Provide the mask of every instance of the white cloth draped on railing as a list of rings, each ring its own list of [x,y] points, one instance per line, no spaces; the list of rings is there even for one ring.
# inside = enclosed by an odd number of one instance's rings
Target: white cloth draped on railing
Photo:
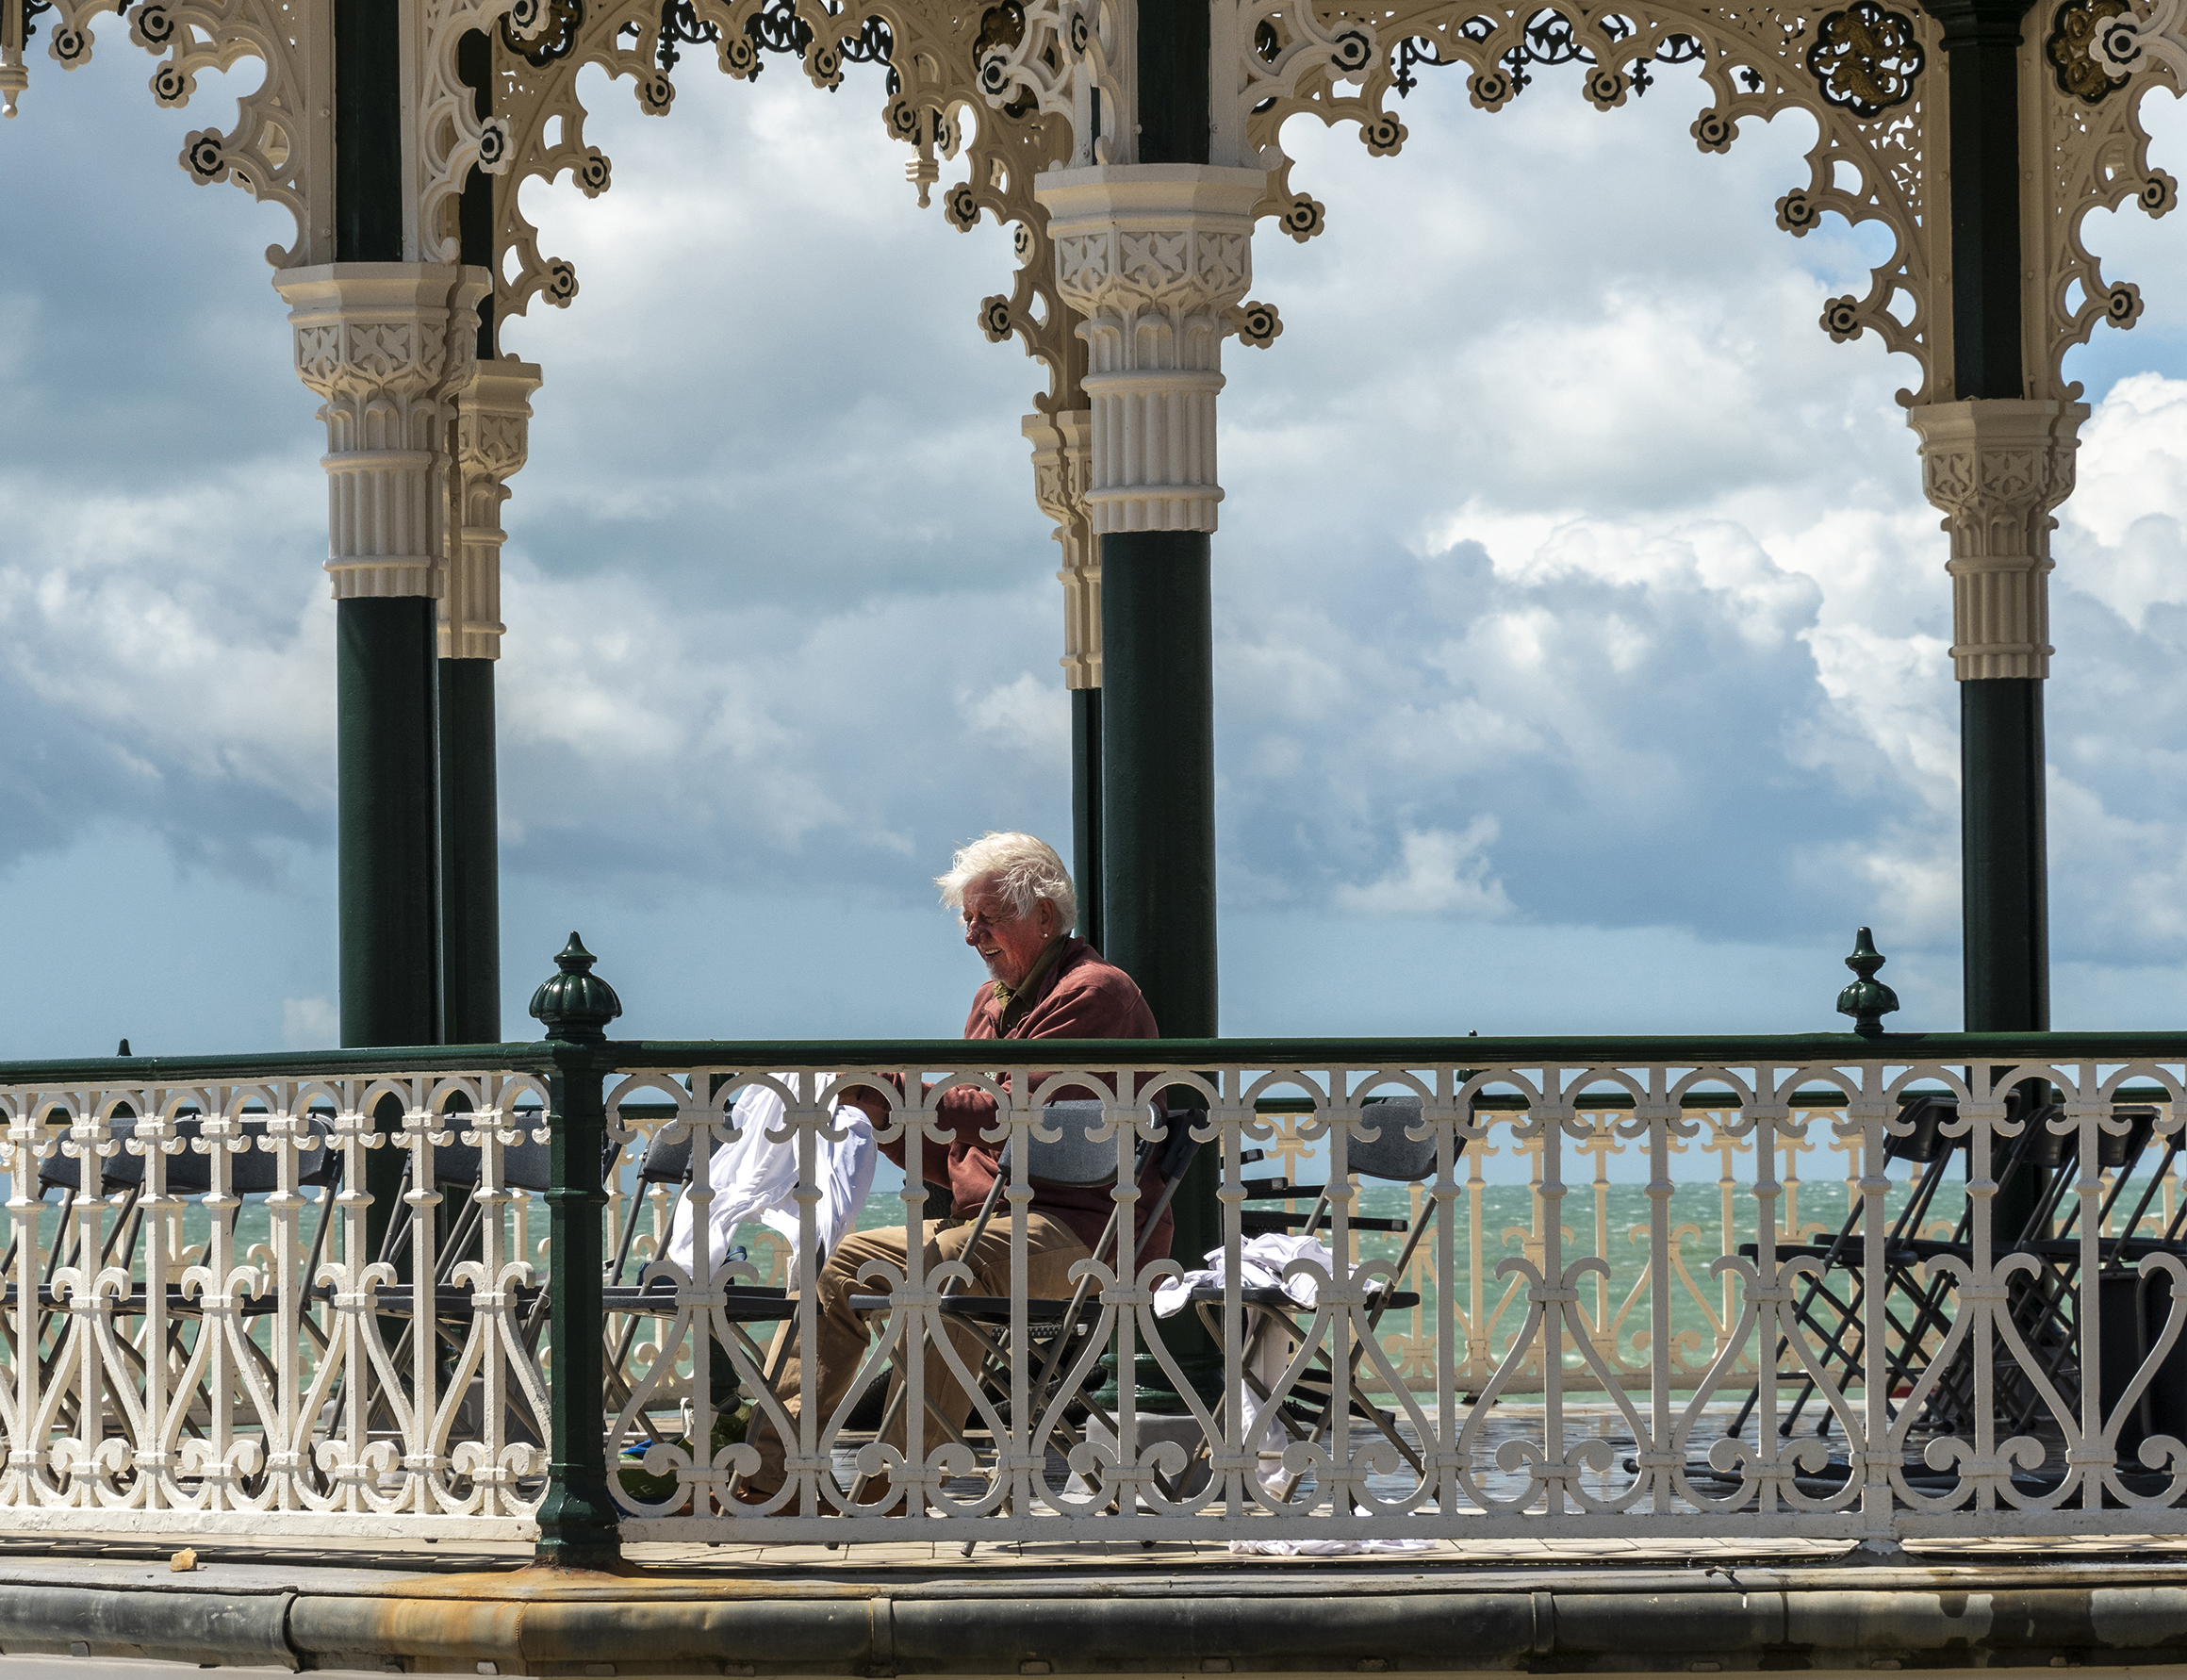
[[[784,1236],[796,1255],[799,1235],[796,1192],[800,1176],[796,1133],[783,1134],[784,1100],[771,1083],[747,1085],[737,1097],[731,1115],[737,1135],[716,1144],[710,1161],[709,1253],[717,1266],[740,1226],[760,1222]],[[832,1252],[853,1223],[871,1188],[879,1154],[867,1115],[846,1102],[833,1109],[832,1128],[844,1133],[840,1141],[821,1135],[814,1138],[814,1181],[820,1196],[814,1210],[814,1237],[823,1254]],[[665,1258],[690,1275],[695,1254],[694,1222],[688,1190],[676,1207]],[[818,1075],[782,1074],[775,1077],[803,1097],[806,1079],[819,1079]],[[798,1287],[794,1263],[791,1288]]]

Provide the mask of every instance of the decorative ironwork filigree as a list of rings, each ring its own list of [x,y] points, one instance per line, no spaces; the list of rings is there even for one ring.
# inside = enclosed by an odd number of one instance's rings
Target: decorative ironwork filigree
[[[664,0],[656,51],[656,63],[663,72],[673,72],[682,58],[678,46],[717,44],[720,39],[718,27],[711,22],[699,20],[691,0]]]
[[[2102,103],[2119,84],[2093,58],[2090,50],[2106,21],[2129,13],[2129,0],[2066,0],[2057,8],[2052,28],[2045,43],[2045,58],[2052,67],[2059,91],[2094,106]]]
[[[1925,60],[1913,20],[1869,0],[1856,0],[1849,8],[1825,15],[1817,24],[1816,41],[1807,55],[1806,64],[1827,101],[1867,120],[1909,100]]]
[[[584,0],[548,0],[547,19],[536,34],[528,38],[518,33],[514,24],[523,21],[513,14],[502,18],[499,27],[502,47],[534,67],[542,68],[567,58],[574,50],[584,22]]]
[[[749,52],[732,44],[726,55],[747,79],[756,78],[764,67],[763,53],[805,59],[816,38],[814,26],[799,14],[794,0],[767,0],[745,21],[743,39],[749,43]],[[680,63],[682,46],[714,45],[719,48],[723,38],[717,22],[699,16],[694,0],[665,0],[654,52],[655,64],[666,74]],[[889,67],[886,90],[891,95],[900,91],[901,80],[892,62],[893,39],[884,19],[869,15],[855,34],[844,37],[836,48],[843,63],[876,63]],[[824,15],[840,16],[838,7]]]
[[[1576,40],[1570,21],[1553,9],[1540,10],[1526,22],[1520,43],[1505,52],[1501,59],[1511,97],[1533,82],[1526,67],[1577,63],[1591,69],[1598,68],[1595,55]],[[1635,63],[1627,75],[1627,84],[1636,96],[1644,95],[1655,79],[1646,67],[1650,63],[1672,65],[1695,62],[1704,57],[1702,43],[1691,35],[1671,32],[1649,58]],[[1466,59],[1441,58],[1433,41],[1415,37],[1400,40],[1395,50],[1395,91],[1405,98],[1419,85],[1413,67],[1444,68],[1465,65]],[[1461,38],[1483,42],[1500,26],[1488,17],[1475,17],[1457,26]],[[1599,20],[1600,26],[1612,41],[1622,41],[1636,31],[1630,19],[1611,15]]]

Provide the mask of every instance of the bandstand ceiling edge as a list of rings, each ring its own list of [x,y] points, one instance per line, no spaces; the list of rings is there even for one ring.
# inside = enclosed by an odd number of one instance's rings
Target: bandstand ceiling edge
[[[920,198],[966,231],[987,215],[1011,229],[1017,269],[1010,290],[981,300],[978,322],[992,341],[1016,337],[1048,374],[1023,428],[1033,446],[1037,500],[1056,523],[1066,597],[1066,682],[1099,684],[1099,547],[1086,519],[1089,440],[1082,321],[1060,283],[1038,183],[1045,173],[1134,163],[1134,8],[1116,0],[413,0],[404,7],[405,253],[418,263],[458,262],[457,207],[474,167],[497,177],[494,321],[576,298],[573,266],[544,252],[519,204],[521,183],[568,177],[589,198],[610,188],[611,160],[586,140],[577,78],[591,65],[631,84],[642,112],[668,115],[680,65],[707,46],[730,77],[751,80],[770,55],[796,58],[815,88],[835,91],[849,62],[887,66],[886,128],[915,153],[905,173]],[[1460,70],[1471,104],[1492,114],[1527,90],[1539,68],[1574,64],[1585,99],[1606,113],[1650,92],[1661,67],[1693,65],[1709,98],[1689,129],[1702,152],[1727,151],[1746,123],[1798,108],[1817,124],[1806,178],[1776,202],[1777,225],[1801,237],[1833,211],[1850,223],[1880,222],[1893,238],[1864,295],[1830,299],[1820,323],[1839,342],[1869,334],[1916,360],[1919,382],[1899,399],[1916,411],[1951,400],[1950,221],[1938,143],[1948,117],[1947,47],[1954,0],[1859,0],[1804,8],[1796,0],[1498,3],[1466,0],[1212,0],[1210,166],[1264,171],[1266,187],[1252,210],[1303,242],[1324,229],[1325,206],[1295,185],[1280,130],[1293,115],[1355,125],[1371,155],[1395,156],[1407,137],[1396,106],[1436,67]],[[2026,399],[2072,405],[2064,359],[2102,321],[2129,327],[2143,307],[2137,286],[2107,279],[2084,238],[2088,213],[2133,200],[2154,217],[2174,206],[2177,182],[2149,162],[2142,98],[2187,83],[2187,0],[2044,0],[2021,28],[2023,156],[2047,160],[2025,171],[2022,239],[2036,306],[2022,311]],[[48,58],[72,70],[92,58],[94,19],[125,13],[132,42],[161,58],[150,85],[157,104],[187,106],[201,73],[256,57],[266,72],[230,128],[189,133],[180,162],[199,184],[228,180],[291,211],[297,239],[267,253],[277,270],[332,261],[332,55],[317,0],[0,0],[0,86],[10,115],[28,80],[23,51],[41,26]],[[1232,294],[1218,305],[1218,334],[1267,348],[1284,328],[1274,305]],[[476,30],[492,41],[491,114],[481,116],[458,63],[458,41]],[[962,159],[964,177],[941,188],[942,163]]]
[[[888,65],[887,130],[917,152],[906,172],[927,204],[945,162],[964,156],[967,175],[942,192],[943,214],[966,230],[985,213],[1011,228],[1018,267],[1011,291],[980,301],[979,323],[992,340],[1016,336],[1050,376],[1035,405],[1046,416],[1077,406],[1083,351],[1057,293],[1034,178],[1050,167],[1131,161],[1129,140],[1103,130],[1099,112],[1132,109],[1130,7],[1069,0],[871,0],[832,10],[821,0],[418,0],[411,60],[417,258],[454,261],[453,205],[473,164],[507,182],[497,197],[498,235],[515,268],[497,276],[496,316],[522,315],[534,296],[567,305],[578,287],[572,265],[542,253],[514,188],[564,173],[589,197],[608,189],[610,160],[585,140],[575,79],[587,65],[630,81],[642,110],[667,115],[682,58],[707,45],[732,78],[756,77],[769,54],[796,56],[814,86],[833,91],[851,61]],[[1256,210],[1302,241],[1323,231],[1326,207],[1294,185],[1279,130],[1294,114],[1355,124],[1371,154],[1395,156],[1407,132],[1394,108],[1431,67],[1461,69],[1470,103],[1493,113],[1527,89],[1537,67],[1576,64],[1585,98],[1606,112],[1650,91],[1657,66],[1694,64],[1711,98],[1690,128],[1702,151],[1727,151],[1745,122],[1799,107],[1818,124],[1808,180],[1777,201],[1778,225],[1802,236],[1827,212],[1888,227],[1895,243],[1864,296],[1831,299],[1820,324],[1840,341],[1871,332],[1921,366],[1916,404],[1949,383],[1942,191],[1924,136],[1942,123],[1946,94],[1936,17],[1867,0],[1833,9],[1792,4],[1479,5],[1473,0],[1413,0],[1379,5],[1215,0],[1212,162],[1266,167],[1270,188]],[[2106,280],[2082,237],[2086,214],[2133,199],[2157,216],[2176,203],[2176,182],[2151,164],[2138,106],[2152,86],[2178,92],[2187,62],[2187,0],[2064,0],[2032,12],[2022,51],[2038,73],[2022,78],[2051,178],[2031,181],[2031,265],[2043,276],[2044,318],[2027,322],[2031,396],[2067,399],[2062,359],[2101,321],[2129,325],[2142,307],[2137,286]],[[328,198],[330,55],[299,0],[13,0],[0,8],[17,40],[0,40],[0,88],[10,114],[28,80],[22,37],[43,32],[47,58],[71,70],[91,59],[96,18],[125,13],[133,43],[163,59],[149,83],[156,104],[186,107],[203,72],[257,58],[266,74],[230,128],[190,133],[179,161],[198,183],[230,180],[296,218],[298,239],[267,255],[277,269],[326,259],[311,206]],[[496,37],[494,115],[477,117],[455,61],[457,40],[475,29]],[[1282,327],[1273,305],[1246,305],[1227,323],[1247,344],[1269,345]]]

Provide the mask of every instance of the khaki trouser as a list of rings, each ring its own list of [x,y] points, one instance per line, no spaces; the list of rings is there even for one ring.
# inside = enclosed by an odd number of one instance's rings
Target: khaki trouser
[[[817,1333],[816,1427],[826,1429],[866,1356],[870,1339],[869,1320],[849,1306],[851,1295],[885,1293],[886,1282],[859,1281],[859,1271],[877,1259],[900,1273],[905,1269],[906,1244],[903,1227],[883,1227],[847,1236],[820,1272]],[[924,1227],[926,1268],[962,1259],[975,1280],[951,1292],[1008,1297],[1010,1293],[1011,1222],[997,1211],[975,1249],[970,1249],[971,1223],[928,1222]],[[1068,1269],[1091,1252],[1068,1226],[1037,1211],[1027,1210],[1028,1293],[1032,1298],[1068,1297],[1074,1290]],[[940,1351],[929,1347],[923,1361],[928,1396],[921,1462],[949,1436],[943,1423],[962,1428],[972,1401]],[[748,1441],[759,1452],[762,1465],[743,1484],[753,1497],[770,1496],[786,1479],[784,1445],[764,1406],[755,1410]],[[792,1350],[774,1386],[795,1425],[804,1400],[802,1359]],[[978,1372],[982,1349],[969,1330],[952,1327],[948,1337],[969,1371]],[[902,1449],[909,1406],[901,1408],[887,1440]],[[795,1349],[798,1325],[793,1318],[777,1333]]]

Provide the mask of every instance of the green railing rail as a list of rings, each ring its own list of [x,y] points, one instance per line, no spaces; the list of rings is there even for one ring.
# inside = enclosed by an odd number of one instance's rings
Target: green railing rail
[[[1767,1035],[1159,1039],[1130,1041],[1130,1060],[1137,1064],[1291,1066],[1523,1065],[1545,1062],[1610,1067],[1638,1064],[1824,1066],[1857,1062],[1972,1063],[2096,1062],[2109,1063],[2187,1060],[2187,1030],[2169,1032],[1928,1033]],[[504,1043],[231,1054],[0,1061],[0,1085],[167,1084],[487,1069],[551,1075],[567,1058],[553,1038]],[[603,1039],[584,1044],[584,1052],[606,1072],[638,1068],[890,1066],[948,1067],[966,1061],[966,1041],[956,1039],[664,1041]],[[1117,1040],[1040,1040],[1038,1055],[1014,1058],[1022,1065],[1099,1065],[1118,1060]]]

